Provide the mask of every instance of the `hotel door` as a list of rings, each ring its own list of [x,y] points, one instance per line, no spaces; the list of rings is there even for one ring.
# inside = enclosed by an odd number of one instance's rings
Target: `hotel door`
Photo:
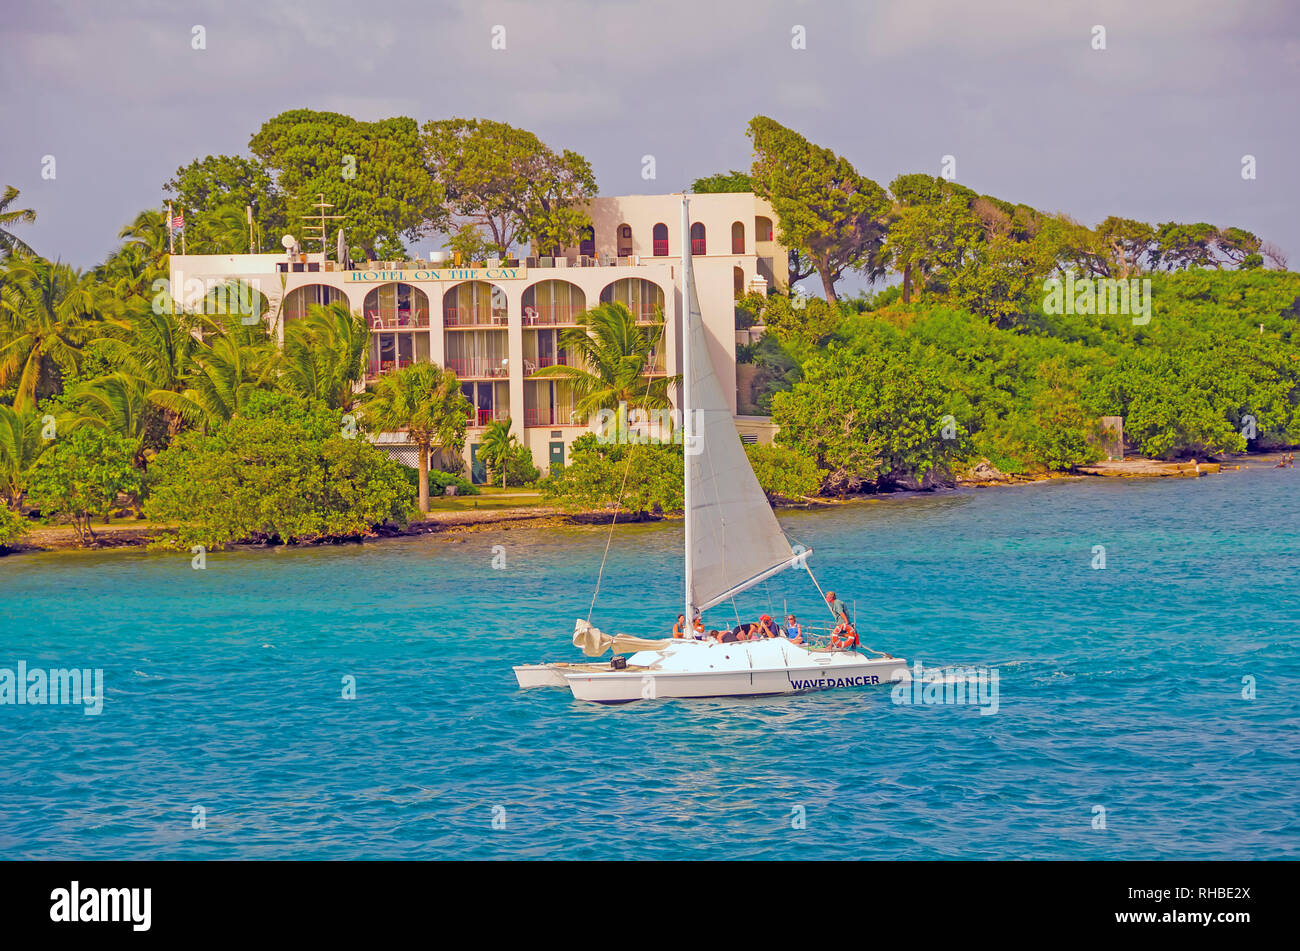
[[[549,461],[550,466],[553,471],[564,466],[564,444],[561,440],[557,442],[551,442],[549,445],[550,450]]]
[[[474,484],[482,484],[486,482],[486,464],[478,458],[478,451],[481,445],[476,443],[470,445],[471,461],[470,459],[471,482]]]

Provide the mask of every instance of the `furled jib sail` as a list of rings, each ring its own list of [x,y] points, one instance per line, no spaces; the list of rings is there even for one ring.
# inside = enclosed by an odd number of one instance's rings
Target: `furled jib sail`
[[[689,299],[683,346],[689,348],[689,432],[693,434],[695,446],[686,446],[685,465],[689,503],[686,512],[689,553],[689,601],[698,612],[708,609],[793,563],[794,554],[750,466],[710,353],[695,288],[688,243],[684,255],[684,285]]]

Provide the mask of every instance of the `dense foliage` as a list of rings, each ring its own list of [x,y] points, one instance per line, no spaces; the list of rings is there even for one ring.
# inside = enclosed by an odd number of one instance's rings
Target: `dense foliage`
[[[320,402],[281,394],[255,393],[244,412],[209,434],[194,431],[183,434],[150,466],[152,489],[145,507],[149,517],[180,526],[171,543],[184,547],[200,545],[213,549],[237,541],[296,542],[361,536],[384,522],[405,523],[414,508],[414,493],[400,466],[362,438],[350,437],[337,412]]]
[[[141,473],[133,464],[135,442],[110,431],[91,427],[81,427],[57,438],[32,467],[27,484],[27,501],[45,516],[72,523],[82,544],[95,538],[90,523],[107,515],[120,494],[137,493],[142,485]]]
[[[636,514],[676,511],[683,509],[684,475],[682,448],[676,445],[654,445],[600,444],[593,434],[586,434],[572,443],[569,463],[559,471],[551,473],[540,485],[543,497],[567,508],[583,510],[615,509]]]

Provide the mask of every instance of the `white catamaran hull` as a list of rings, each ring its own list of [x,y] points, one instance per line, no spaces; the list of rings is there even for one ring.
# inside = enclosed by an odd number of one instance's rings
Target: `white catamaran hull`
[[[648,699],[788,694],[839,688],[887,685],[910,678],[906,661],[899,658],[869,658],[855,651],[810,651],[780,639],[753,642],[729,643],[679,641],[662,650],[637,652],[628,658],[627,669],[615,669],[608,663],[522,665],[514,669],[520,686],[568,686],[576,699],[605,703],[619,703]]]

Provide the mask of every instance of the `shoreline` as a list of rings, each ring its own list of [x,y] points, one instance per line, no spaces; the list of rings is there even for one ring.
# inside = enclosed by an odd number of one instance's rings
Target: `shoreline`
[[[1097,463],[1068,472],[1047,472],[1024,475],[1006,475],[983,465],[972,471],[985,477],[959,477],[953,485],[857,494],[843,497],[816,497],[774,505],[778,511],[811,510],[929,494],[945,490],[1001,488],[1064,480],[1156,478],[1192,478],[1249,468],[1272,468],[1283,452],[1235,455],[1231,461],[1196,462],[1169,462],[1139,458]],[[464,535],[501,527],[537,528],[609,524],[616,517],[609,511],[568,511],[552,506],[538,505],[513,508],[437,511],[404,527],[385,526],[364,535],[293,544],[292,548],[355,544],[435,534]],[[97,527],[95,543],[81,547],[71,526],[38,526],[21,543],[0,550],[0,558],[22,555],[73,553],[142,552],[173,526],[141,526],[125,521]],[[619,512],[618,524],[644,524],[679,520],[680,514],[630,516]],[[225,550],[236,551],[280,546],[263,543],[235,543]]]

